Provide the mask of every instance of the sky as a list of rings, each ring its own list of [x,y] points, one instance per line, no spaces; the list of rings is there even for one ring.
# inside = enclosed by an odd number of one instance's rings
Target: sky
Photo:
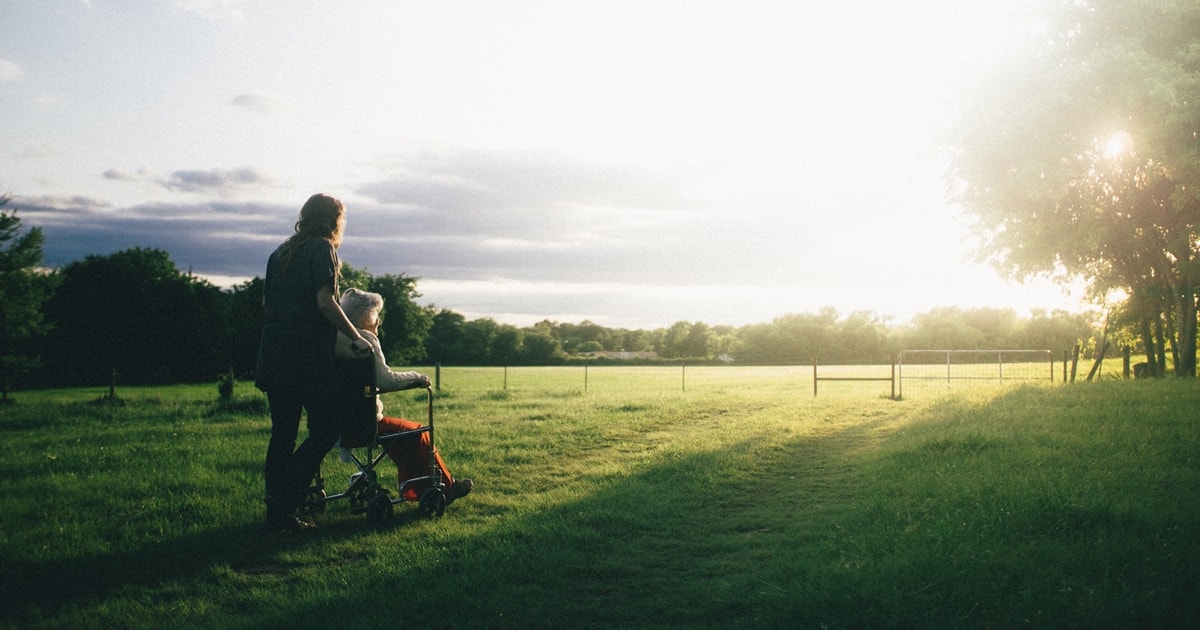
[[[263,274],[269,253],[290,234],[301,206],[312,193],[325,192],[345,201],[348,223],[340,259],[369,273],[417,276],[418,303],[522,327],[546,319],[645,330],[683,321],[739,326],[832,307],[843,315],[866,310],[895,323],[940,307],[1083,310],[1079,295],[1045,281],[1011,282],[976,260],[964,214],[945,200],[942,162],[935,140],[955,87],[1006,52],[1013,24],[1003,2],[971,0],[862,0],[842,2],[489,1],[1,0],[0,13],[0,186],[26,226],[42,228],[48,267],[135,247],[164,249],[179,268],[226,287]]]

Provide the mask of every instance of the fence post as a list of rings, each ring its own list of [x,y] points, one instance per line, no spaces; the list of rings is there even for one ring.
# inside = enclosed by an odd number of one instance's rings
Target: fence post
[[[813,372],[813,394],[815,398],[818,393],[818,376],[817,363],[817,359],[815,356],[812,358]]]
[[[1080,346],[1078,343],[1074,348],[1071,364],[1070,377],[1070,383],[1075,383],[1077,371],[1077,366],[1081,350]]]
[[[897,392],[896,387],[896,355],[894,354],[890,356],[891,370],[891,396],[892,400],[896,400],[896,396]]]
[[[435,390],[440,392],[441,388],[441,365],[438,361],[435,365]]]

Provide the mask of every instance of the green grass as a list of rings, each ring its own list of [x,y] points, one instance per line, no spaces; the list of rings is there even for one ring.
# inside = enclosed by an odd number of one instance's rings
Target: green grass
[[[453,628],[936,627],[1196,627],[1200,610],[1200,386],[1187,380],[967,389],[936,397],[887,400],[885,384],[830,384],[815,398],[803,368],[605,368],[590,368],[586,387],[577,368],[509,370],[507,385],[502,370],[445,370],[436,408],[438,443],[455,475],[474,478],[477,491],[431,521],[402,505],[391,525],[378,531],[337,503],[308,535],[269,534],[262,525],[261,468],[269,424],[261,398],[243,383],[235,405],[219,405],[214,386],[117,391],[124,405],[95,404],[100,392],[18,392],[16,405],[0,408],[0,598],[2,627],[339,627],[399,625]],[[423,397],[406,392],[385,396],[390,412],[422,419]],[[328,477],[346,473],[331,456]]]

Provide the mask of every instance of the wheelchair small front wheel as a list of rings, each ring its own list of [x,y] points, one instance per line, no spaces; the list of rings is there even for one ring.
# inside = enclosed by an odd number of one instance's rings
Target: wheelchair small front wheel
[[[327,495],[323,489],[318,487],[313,487],[308,490],[300,507],[299,511],[304,515],[313,516],[326,513],[326,499]]]
[[[392,515],[393,505],[389,496],[385,493],[381,493],[372,498],[367,508],[367,518],[370,523],[375,526],[381,526],[385,524]]]
[[[446,507],[446,498],[444,492],[439,488],[427,488],[422,494],[420,498],[419,508],[422,515],[428,518],[443,515]]]

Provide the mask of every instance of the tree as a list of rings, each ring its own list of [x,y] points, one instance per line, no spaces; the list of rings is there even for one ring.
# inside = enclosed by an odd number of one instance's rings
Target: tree
[[[843,354],[841,362],[860,363],[878,362],[886,358],[883,349],[883,339],[884,335],[881,323],[873,313],[865,311],[860,311],[851,314],[840,322],[838,334],[838,344]]]
[[[711,353],[710,348],[712,341],[712,331],[708,324],[701,322],[693,322],[690,327],[680,349],[682,356],[687,357],[701,359],[706,359],[710,357]]]
[[[491,353],[494,362],[502,362],[506,364],[522,359],[524,354],[523,348],[524,334],[514,326],[503,324],[497,328],[492,340]]]
[[[447,309],[437,309],[429,307],[431,326],[425,344],[427,358],[436,364],[462,363],[464,339],[463,328],[465,324],[465,317],[460,314]]]
[[[913,317],[907,340],[908,349],[949,349],[956,350],[999,349],[1011,347],[1007,333],[1012,328],[1007,319],[1016,315],[1010,310],[985,309],[970,309],[965,311],[957,307],[939,307]]]
[[[258,276],[231,289],[228,293],[230,304],[231,321],[230,325],[231,335],[230,363],[238,374],[251,374],[256,369],[258,349],[264,322],[263,299],[263,279]]]
[[[143,383],[195,382],[212,379],[229,368],[230,318],[229,300],[218,288],[205,281],[179,271],[166,252],[154,249],[133,248],[107,256],[92,255],[63,267],[61,285],[46,305],[46,314],[56,327],[48,342],[52,350],[46,362],[57,380],[70,384],[109,383],[115,370],[124,382]]]
[[[401,274],[396,275],[389,274],[370,278],[369,290],[383,296],[385,304],[382,314],[383,318],[380,325],[380,337],[385,357],[402,365],[426,358],[425,341],[433,322],[427,310],[417,305],[415,301],[421,295],[416,290],[416,284],[419,279]]]
[[[14,211],[0,211],[0,306],[0,376],[3,380],[0,400],[9,401],[11,376],[36,367],[41,359],[35,355],[22,351],[22,346],[31,340],[46,333],[50,327],[44,318],[43,307],[58,282],[58,275],[38,270],[42,261],[44,236],[39,228],[32,228],[20,235],[20,219]],[[0,207],[6,206],[10,198],[4,195],[0,200]]]
[[[506,357],[495,357],[493,351],[494,340],[499,329],[499,324],[491,318],[482,318],[468,321],[462,327],[462,362],[473,365],[494,364],[504,363]]]
[[[649,351],[654,345],[651,333],[647,331],[641,330],[618,329],[613,331],[610,337],[610,344],[605,346],[605,350],[633,352]]]
[[[1169,349],[1178,375],[1195,375],[1198,286],[1200,282],[1200,79],[1200,4],[1181,0],[1060,0],[1036,5],[1043,11],[1025,25],[1024,46],[1014,44],[1012,64],[981,74],[982,85],[965,97],[949,134],[951,191],[974,220],[982,255],[1004,273],[1019,279],[1045,274],[1062,280],[1084,278],[1097,302],[1118,288],[1132,296],[1126,308],[1135,313],[1149,363],[1162,367]]]
[[[561,343],[550,334],[545,327],[535,327],[524,330],[522,346],[524,360],[528,363],[534,364],[545,363],[556,363],[562,360],[563,353]]]
[[[1092,337],[1096,330],[1091,314],[1083,313],[1074,314],[1059,310],[1049,314],[1042,310],[1037,310],[1020,327],[1016,347],[1026,349],[1047,349],[1057,353],[1068,350],[1085,343]]]
[[[691,327],[691,323],[684,321],[678,321],[666,329],[657,351],[660,357],[671,359],[688,358],[686,344]]]

